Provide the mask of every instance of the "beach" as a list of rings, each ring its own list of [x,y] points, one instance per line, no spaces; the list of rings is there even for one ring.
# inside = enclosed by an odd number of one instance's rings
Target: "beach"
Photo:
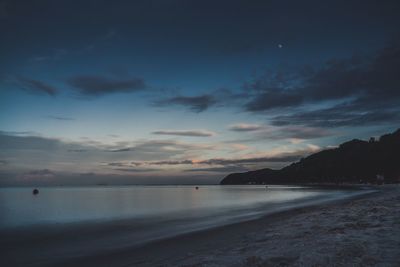
[[[32,261],[28,264],[23,264],[23,255],[18,259],[5,255],[10,266],[200,266],[358,266],[400,266],[400,185],[386,185],[377,187],[375,192],[300,208],[296,208],[268,215],[258,219],[185,234],[148,243],[140,246],[126,247],[78,256],[75,252],[70,258],[66,257],[62,259],[52,258],[45,260]],[[58,237],[61,241],[70,235],[75,235],[79,240],[79,232],[64,232]],[[79,230],[87,236],[92,230],[94,239],[100,233],[94,229],[87,228]],[[11,237],[2,240],[3,247]],[[118,233],[115,224],[113,229],[107,229]],[[36,246],[32,242],[25,246]],[[38,243],[38,252],[42,244]],[[19,248],[19,254],[25,250]],[[101,243],[101,238],[97,237]]]
[[[362,196],[352,200],[339,201],[320,206],[316,206],[293,210],[265,217],[258,220],[226,226],[211,230],[190,234],[153,243],[142,247],[68,262],[65,266],[70,264],[84,266],[400,266],[400,185],[386,185],[378,188],[378,192]]]

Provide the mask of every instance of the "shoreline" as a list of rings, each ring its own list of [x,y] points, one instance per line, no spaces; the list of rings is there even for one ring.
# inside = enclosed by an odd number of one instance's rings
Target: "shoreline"
[[[314,264],[330,265],[330,261],[321,263],[317,261],[318,257],[312,257],[304,263],[303,254],[304,247],[297,248],[295,252],[287,253],[292,246],[292,242],[308,241],[304,238],[314,232],[316,236],[326,234],[317,231],[319,226],[314,223],[310,218],[325,218],[328,210],[333,210],[330,214],[330,221],[326,223],[325,227],[329,233],[337,231],[344,231],[343,229],[335,230],[336,225],[343,223],[339,218],[352,216],[345,213],[349,205],[354,209],[352,203],[377,201],[394,195],[400,203],[400,185],[388,185],[388,186],[368,187],[368,189],[379,189],[374,192],[367,192],[340,199],[330,200],[293,208],[264,215],[259,218],[178,235],[161,239],[140,245],[102,250],[94,253],[71,253],[58,258],[56,253],[51,257],[44,259],[43,255],[30,254],[31,260],[22,266],[179,266],[269,266],[280,265],[269,261],[271,260],[280,262],[284,265],[293,266],[302,261],[304,265]],[[59,242],[55,252],[61,252],[64,245],[68,245],[68,240],[72,241],[69,235],[77,235],[75,242],[79,242],[81,247],[88,246],[87,239],[80,238],[80,233],[84,234],[86,238],[94,239],[106,246],[114,243],[109,239],[102,239],[102,234],[121,236],[126,232],[127,225],[117,223],[105,229],[87,226],[82,228],[64,232],[60,231]],[[33,238],[23,246],[49,247],[46,241],[47,228],[31,233]],[[9,234],[2,243],[7,245],[7,240],[14,241],[16,249],[20,243],[18,235],[15,239]],[[400,247],[400,224],[394,235]],[[355,211],[362,209],[377,206],[371,203],[367,205],[360,205]],[[269,250],[273,248],[275,256],[265,252]],[[397,221],[400,221],[400,210],[398,206]],[[317,249],[311,244],[310,252]],[[329,244],[323,244],[318,247],[329,247]],[[331,240],[336,241],[336,236],[330,236]],[[10,265],[14,266],[16,262],[9,261]],[[15,255],[23,255],[23,250]],[[346,223],[356,223],[354,220]],[[55,235],[50,231],[50,237]],[[38,236],[37,243],[34,236]],[[41,249],[35,249],[40,253]],[[384,266],[396,266],[388,264]]]
[[[303,255],[306,245],[295,250],[296,252],[289,253],[292,241],[303,243],[304,235],[312,235],[313,230],[321,231],[310,218],[317,218],[325,215],[330,211],[331,219],[338,219],[327,223],[326,229],[333,241],[337,241],[337,234],[346,237],[344,233],[346,227],[338,228],[337,224],[346,223],[350,230],[363,230],[358,228],[359,219],[355,218],[349,222],[340,222],[350,216],[347,207],[359,212],[363,208],[376,210],[375,202],[391,197],[400,200],[400,186],[392,185],[381,187],[379,191],[324,203],[274,213],[255,220],[240,222],[211,229],[198,231],[148,243],[139,247],[129,248],[105,254],[79,258],[61,264],[61,266],[195,266],[263,266],[272,266],[281,264],[291,266],[319,264],[325,265],[346,264],[352,265],[357,264],[367,265],[371,263],[379,264],[379,257],[367,257],[369,253],[362,253],[351,248],[359,245],[358,243],[346,244],[340,253],[344,253],[346,257],[336,258],[327,252],[329,243],[316,247],[311,243],[310,251],[320,248],[326,251],[327,255]],[[400,263],[400,251],[392,257],[387,257],[385,266],[395,266]],[[391,250],[396,249],[400,242],[400,233],[399,224],[391,236],[395,238],[396,246],[391,245]],[[372,225],[376,231],[378,227],[374,221],[366,222]],[[363,201],[372,202],[369,206],[361,205]],[[290,235],[282,239],[275,239],[281,235]],[[400,219],[400,213],[394,213],[395,218]],[[389,220],[389,223],[395,223],[400,220]],[[314,235],[315,240],[318,244],[319,238]],[[362,241],[362,237],[359,242],[367,242],[369,238]],[[274,253],[267,249],[274,248]],[[297,227],[302,228],[303,234]],[[387,211],[386,207],[381,211]],[[320,236],[321,233],[313,233]],[[334,211],[340,214],[331,213]],[[400,212],[400,207],[396,207]],[[279,254],[274,256],[269,254]]]
[[[138,248],[134,248],[107,254],[84,258],[67,262],[63,266],[73,265],[80,266],[227,266],[307,266],[313,265],[330,266],[338,265],[391,266],[398,266],[400,262],[400,252],[398,248],[400,244],[399,203],[394,203],[396,211],[385,208],[390,200],[400,200],[400,186],[385,186],[378,192],[356,196],[350,199],[339,200],[321,205],[316,205],[282,212],[266,216],[256,220],[239,223],[183,235],[151,243]],[[348,218],[354,210],[364,214],[363,208],[372,210],[375,216],[368,226],[358,218]],[[328,222],[325,227],[318,222],[318,218],[324,216]],[[396,224],[394,229],[388,231],[387,226],[379,224]],[[391,220],[385,220],[385,212],[391,213]],[[364,248],[367,242],[372,242],[369,249]],[[367,229],[378,233],[361,232]],[[370,202],[371,206],[365,206],[362,202]],[[381,207],[375,205],[383,200]],[[380,223],[374,221],[382,219]],[[374,255],[374,250],[379,255]],[[353,231],[359,232],[354,235]]]

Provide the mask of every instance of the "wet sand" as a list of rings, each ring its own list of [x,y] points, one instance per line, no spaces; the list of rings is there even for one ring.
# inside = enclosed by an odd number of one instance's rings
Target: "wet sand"
[[[50,259],[46,261],[32,262],[28,265],[13,265],[17,266],[194,266],[332,266],[400,266],[400,185],[389,185],[379,187],[377,192],[348,199],[286,211],[266,216],[260,219],[230,225],[184,235],[154,242],[141,246],[112,250],[108,252],[89,256],[76,257],[76,254],[68,260]]]

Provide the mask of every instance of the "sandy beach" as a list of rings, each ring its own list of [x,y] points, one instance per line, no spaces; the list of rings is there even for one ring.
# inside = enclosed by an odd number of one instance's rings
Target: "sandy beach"
[[[181,236],[156,242],[137,248],[127,249],[106,254],[64,262],[63,266],[244,266],[400,266],[400,185],[387,185],[378,187],[378,192],[365,195],[349,200],[337,201],[333,203],[287,211],[260,219]]]

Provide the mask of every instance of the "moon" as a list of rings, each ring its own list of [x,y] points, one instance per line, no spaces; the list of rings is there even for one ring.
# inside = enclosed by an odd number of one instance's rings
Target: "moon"
[[[278,44],[278,48],[283,48],[283,45],[282,44]]]

